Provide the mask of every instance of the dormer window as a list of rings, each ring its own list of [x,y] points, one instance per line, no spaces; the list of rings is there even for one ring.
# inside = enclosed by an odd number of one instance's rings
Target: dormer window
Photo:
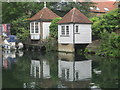
[[[104,8],[105,11],[109,11],[109,9],[108,8]]]
[[[91,7],[89,8],[92,10],[95,8]]]
[[[97,6],[96,10],[100,10]]]

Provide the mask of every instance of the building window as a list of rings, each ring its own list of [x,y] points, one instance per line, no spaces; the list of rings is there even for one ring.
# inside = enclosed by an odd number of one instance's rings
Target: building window
[[[34,33],[34,23],[31,23],[31,33]]]
[[[64,35],[65,35],[65,26],[62,26],[61,29],[61,34]]]
[[[76,25],[76,33],[78,33],[79,29],[78,25],[77,27]]]
[[[92,10],[95,8],[91,7],[89,8]]]
[[[66,26],[66,35],[69,35],[69,26]]]
[[[100,10],[97,6],[96,10]]]
[[[109,11],[109,9],[108,8],[104,8],[105,11]]]
[[[62,79],[65,79],[65,69],[62,69]]]
[[[38,33],[38,22],[35,22],[35,33]]]
[[[78,80],[79,76],[77,71],[76,74],[76,80]]]

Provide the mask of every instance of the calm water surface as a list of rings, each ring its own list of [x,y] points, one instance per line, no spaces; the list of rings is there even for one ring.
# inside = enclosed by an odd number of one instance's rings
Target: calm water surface
[[[3,56],[2,80],[2,88],[118,88],[118,60],[120,59],[110,58],[104,58],[96,56],[92,56],[88,55],[84,56],[82,55],[69,53],[65,53],[59,52],[60,53],[55,52],[43,53],[35,51],[12,51],[6,50],[4,51],[3,52]]]

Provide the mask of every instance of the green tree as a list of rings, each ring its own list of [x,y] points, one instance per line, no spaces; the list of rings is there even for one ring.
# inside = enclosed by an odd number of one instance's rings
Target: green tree
[[[18,20],[14,20],[10,23],[12,24],[12,29],[11,27],[12,34],[17,35],[18,39],[22,40],[20,41],[25,41],[29,36],[29,22],[27,21],[28,17],[29,16],[24,16],[17,19]]]
[[[41,9],[42,9],[43,5],[43,3],[33,2],[13,2],[7,3],[9,2],[3,2],[2,5],[2,23],[11,23],[12,21],[17,19],[25,15],[29,15],[30,17],[34,15],[36,13]]]
[[[51,9],[60,16],[62,17],[67,13],[73,8],[74,8],[74,7],[78,9],[87,16],[90,17],[91,16],[90,12],[90,8],[88,7],[95,7],[95,3],[91,2],[75,2],[77,3],[73,2],[49,2],[48,5],[49,8]],[[91,0],[87,0],[89,1]]]

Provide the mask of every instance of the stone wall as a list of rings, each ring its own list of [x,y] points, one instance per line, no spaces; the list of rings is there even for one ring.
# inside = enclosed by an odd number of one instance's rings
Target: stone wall
[[[58,44],[58,51],[65,52],[74,52],[75,51],[74,46],[74,44]]]

